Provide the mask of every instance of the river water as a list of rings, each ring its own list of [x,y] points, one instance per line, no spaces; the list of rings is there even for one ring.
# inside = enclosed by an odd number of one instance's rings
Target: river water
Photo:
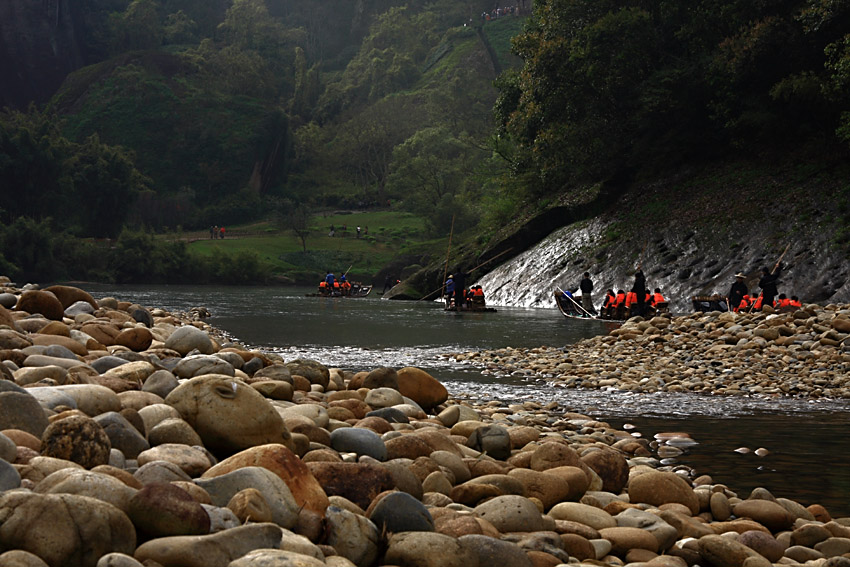
[[[765,486],[776,496],[794,499],[804,504],[821,503],[835,516],[850,516],[850,402],[668,394],[635,394],[612,391],[555,388],[543,378],[519,375],[499,376],[451,360],[446,353],[509,347],[551,347],[568,349],[576,341],[610,331],[612,323],[566,319],[555,308],[498,307],[495,313],[446,312],[435,302],[383,301],[376,295],[353,299],[306,297],[313,289],[277,287],[111,286],[82,284],[96,298],[108,296],[177,312],[203,306],[213,314],[209,322],[248,346],[277,352],[286,359],[313,358],[327,365],[354,370],[368,370],[381,366],[416,366],[429,371],[446,385],[452,396],[481,400],[558,402],[563,411],[581,412],[618,427],[627,424],[635,425],[634,434],[650,438],[661,431],[684,431],[699,443],[675,460],[730,487],[745,498],[754,487]],[[735,451],[744,448],[767,448],[767,457]]]

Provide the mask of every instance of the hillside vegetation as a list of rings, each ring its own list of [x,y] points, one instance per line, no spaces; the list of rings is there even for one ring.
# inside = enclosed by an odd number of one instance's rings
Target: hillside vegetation
[[[313,253],[328,253],[326,263],[363,265],[363,276],[444,261],[446,239],[451,232],[458,252],[475,259],[516,253],[556,226],[601,213],[624,195],[646,206],[637,190],[689,167],[747,159],[746,176],[789,158],[816,169],[832,168],[846,157],[850,128],[850,6],[825,0],[789,0],[768,4],[731,0],[710,0],[684,4],[662,0],[542,0],[517,2],[516,13],[492,19],[482,17],[494,7],[489,1],[360,0],[307,3],[288,0],[86,0],[73,7],[80,53],[85,61],[42,106],[6,111],[0,117],[0,178],[4,178],[0,261],[12,275],[110,279],[121,281],[293,281],[320,275]],[[385,212],[400,220],[415,218],[419,228],[400,237],[404,243],[365,239],[349,250],[334,239],[314,237],[333,211]],[[275,228],[270,242],[218,243],[217,251],[187,242],[182,236],[214,225],[247,226],[260,222]],[[127,257],[151,256],[143,269],[115,262],[96,263],[98,246]],[[42,231],[45,251],[35,253],[21,241],[20,232]],[[667,194],[650,208],[661,214],[675,209]],[[88,259],[41,264],[46,257]],[[196,266],[192,269],[170,270],[179,261]],[[681,192],[705,191],[682,184]]]

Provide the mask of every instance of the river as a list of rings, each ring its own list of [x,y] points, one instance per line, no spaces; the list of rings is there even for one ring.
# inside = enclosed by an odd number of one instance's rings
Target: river
[[[454,396],[482,400],[558,402],[563,410],[583,413],[618,427],[628,423],[635,426],[634,433],[649,438],[662,431],[684,431],[699,443],[675,461],[730,487],[745,498],[753,487],[766,486],[775,496],[794,499],[804,504],[821,503],[835,516],[850,516],[850,403],[846,401],[821,401],[671,394],[635,394],[612,391],[555,388],[543,379],[519,375],[499,377],[448,359],[446,353],[509,347],[549,347],[564,348],[584,338],[608,332],[611,323],[565,319],[555,308],[498,307],[495,313],[446,312],[435,302],[383,301],[376,295],[354,299],[307,297],[311,289],[280,287],[125,286],[78,284],[97,298],[108,296],[180,312],[203,305],[213,314],[209,322],[248,346],[277,352],[287,359],[313,358],[327,365],[356,370],[386,367],[419,366],[440,379]],[[741,447],[769,449],[766,457],[735,451]]]

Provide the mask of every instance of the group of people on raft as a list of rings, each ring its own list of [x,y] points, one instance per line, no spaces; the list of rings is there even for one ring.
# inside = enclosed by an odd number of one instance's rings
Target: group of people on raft
[[[468,288],[465,287],[465,274],[459,272],[456,274],[449,274],[444,285],[444,295],[446,302],[446,309],[451,310],[476,310],[485,308],[485,296],[481,285],[474,285]]]
[[[615,293],[613,289],[607,290],[602,304],[598,312],[595,308],[592,299],[593,284],[589,272],[585,272],[579,286],[582,311],[588,316],[597,316],[603,319],[623,320],[636,315],[646,316],[666,311],[668,304],[660,289],[656,287],[652,293],[647,289],[645,277],[640,266],[635,270],[635,281],[629,292],[622,289]],[[573,293],[568,290],[562,291],[563,296],[574,301]]]
[[[714,310],[740,312],[761,311],[766,304],[778,311],[789,311],[798,309],[802,307],[802,302],[795,294],[790,297],[783,293],[779,294],[777,286],[782,267],[780,263],[772,270],[766,267],[762,268],[758,285],[761,291],[758,295],[751,294],[745,281],[747,276],[740,272],[735,274],[735,279],[727,296],[714,295],[707,297],[693,297],[692,302],[696,311],[710,311]]]
[[[347,281],[346,274],[343,274],[337,279],[331,271],[327,271],[325,279],[320,282],[318,288],[318,293],[321,295],[332,296],[343,296],[350,295],[352,286],[350,282]]]

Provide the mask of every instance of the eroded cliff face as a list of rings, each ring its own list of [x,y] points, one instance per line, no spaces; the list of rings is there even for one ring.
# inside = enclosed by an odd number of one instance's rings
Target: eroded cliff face
[[[85,55],[80,32],[82,21],[80,3],[72,0],[3,0],[0,4],[0,107],[25,108],[30,102],[43,103],[53,95],[67,74],[85,65]]]
[[[692,311],[690,298],[695,295],[727,294],[737,272],[744,272],[751,292],[758,294],[759,272],[763,266],[772,269],[787,245],[778,291],[789,296],[796,295],[804,302],[850,302],[850,261],[829,241],[832,233],[815,226],[805,227],[782,223],[775,226],[751,226],[743,240],[728,238],[711,231],[657,229],[646,239],[621,239],[612,244],[604,245],[605,234],[610,222],[603,217],[573,224],[555,231],[535,246],[498,267],[478,280],[487,294],[487,304],[535,307],[555,307],[553,292],[558,288],[575,290],[584,272],[589,270],[594,286],[594,304],[599,305],[606,290],[630,289],[634,281],[634,270],[641,257],[648,288],[660,287],[675,313]]]

